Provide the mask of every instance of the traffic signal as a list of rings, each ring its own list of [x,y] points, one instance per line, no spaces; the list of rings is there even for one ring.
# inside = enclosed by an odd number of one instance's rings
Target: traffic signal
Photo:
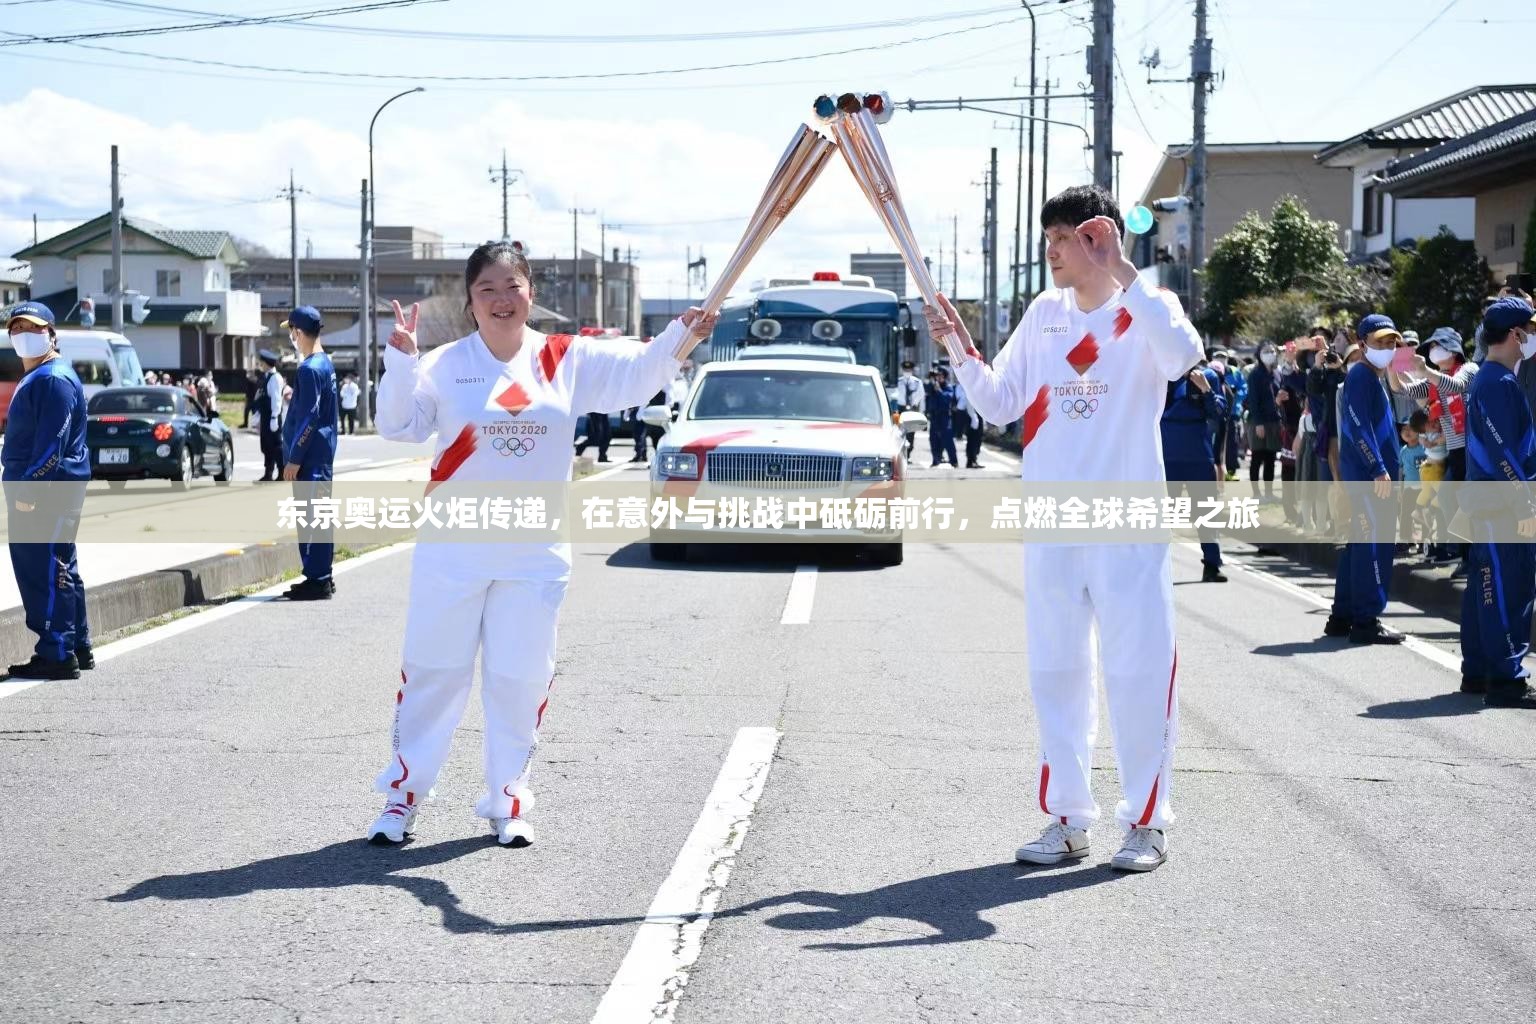
[[[860,93],[850,92],[835,96],[825,94],[817,98],[813,105],[815,116],[823,122],[830,121],[839,113],[856,114],[862,110],[868,111],[878,124],[884,124],[890,120],[895,108],[887,92]]]

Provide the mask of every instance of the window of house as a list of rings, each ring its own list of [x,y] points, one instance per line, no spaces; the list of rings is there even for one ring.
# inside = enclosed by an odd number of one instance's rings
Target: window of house
[[[1362,232],[1367,236],[1376,234],[1384,230],[1384,194],[1374,186],[1365,188],[1362,198],[1363,211]]]
[[[156,270],[156,297],[180,297],[180,270]]]
[[[1496,225],[1494,233],[1494,248],[1498,250],[1515,247],[1515,223],[1510,223]]]
[[[108,295],[112,294],[113,288],[113,282],[112,269],[110,267],[102,269],[102,283],[101,292]]]

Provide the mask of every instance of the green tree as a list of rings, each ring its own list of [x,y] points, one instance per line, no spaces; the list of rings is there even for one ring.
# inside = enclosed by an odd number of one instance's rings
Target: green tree
[[[1302,289],[1292,289],[1274,295],[1250,296],[1239,301],[1234,309],[1238,320],[1237,334],[1242,340],[1255,344],[1267,340],[1279,343],[1304,335],[1323,318],[1323,305],[1315,295]]]
[[[1277,202],[1267,220],[1254,212],[1248,213],[1214,245],[1203,272],[1204,306],[1196,325],[1210,334],[1229,336],[1239,328],[1238,303],[1255,296],[1273,295],[1305,287],[1307,281],[1339,272],[1344,267],[1344,257],[1336,242],[1338,227],[1334,222],[1314,219],[1297,197],[1286,195]]]
[[[1459,239],[1443,226],[1434,237],[1420,240],[1414,250],[1396,250],[1392,253],[1393,273],[1385,309],[1401,329],[1414,328],[1423,338],[1440,326],[1453,326],[1465,337],[1471,337],[1483,303],[1492,286],[1492,275],[1486,261],[1477,253],[1474,241]]]
[[[1259,214],[1251,212],[1242,217],[1229,232],[1215,243],[1202,271],[1203,307],[1195,325],[1207,334],[1229,336],[1237,327],[1235,308],[1239,301],[1268,289],[1270,282],[1268,271],[1272,248],[1269,226]]]

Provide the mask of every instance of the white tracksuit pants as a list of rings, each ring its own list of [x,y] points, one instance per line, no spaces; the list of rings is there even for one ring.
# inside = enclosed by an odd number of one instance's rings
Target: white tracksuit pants
[[[513,816],[531,807],[530,764],[553,681],[558,616],[567,581],[497,580],[444,571],[419,555],[412,571],[400,689],[397,693],[391,764],[377,777],[376,789],[409,803],[420,803],[430,795],[469,697],[477,647],[481,652],[485,793],[476,806],[476,813],[485,818]]]
[[[1164,544],[1070,546],[1025,544],[1025,591],[1030,682],[1041,733],[1042,761],[1039,784],[1040,810],[1076,827],[1088,828],[1100,815],[1091,790],[1091,769],[1098,724],[1097,693],[1092,629],[1098,625],[1098,663],[1102,668],[1122,791],[1115,815],[1121,824],[1164,829],[1174,821],[1170,801],[1172,760],[1177,730],[1176,659],[1170,548]]]

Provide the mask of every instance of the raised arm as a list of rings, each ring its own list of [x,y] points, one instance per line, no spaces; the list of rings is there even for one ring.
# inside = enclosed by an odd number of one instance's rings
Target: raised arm
[[[990,366],[980,356],[964,323],[948,298],[941,293],[937,297],[941,306],[925,308],[932,337],[938,338],[952,332],[958,336],[967,355],[954,369],[974,410],[986,421],[997,424],[1009,424],[1020,418],[1028,406],[1022,347],[1034,324],[1033,306]]]
[[[577,338],[570,351],[569,371],[572,375],[572,409],[606,413],[646,404],[658,391],[663,390],[676,375],[682,360],[714,328],[718,315],[706,316],[695,306],[649,342],[595,338]]]
[[[397,300],[394,304],[396,319],[395,327],[384,350],[384,373],[378,388],[376,426],[379,434],[389,440],[419,443],[428,439],[436,430],[437,399],[429,375],[423,372],[416,334],[420,304],[414,304],[407,319]]]

